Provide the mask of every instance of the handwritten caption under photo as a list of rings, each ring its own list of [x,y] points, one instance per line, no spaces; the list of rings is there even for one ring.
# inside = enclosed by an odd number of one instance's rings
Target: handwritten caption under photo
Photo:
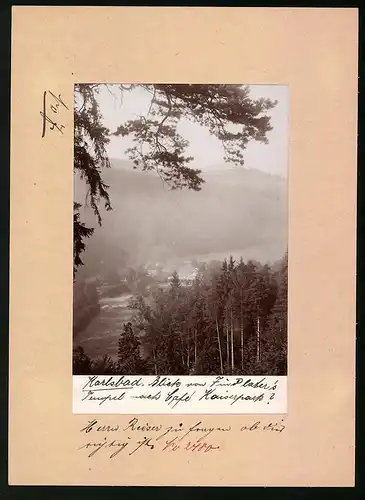
[[[164,376],[104,376],[73,376],[73,413],[90,414],[229,414],[281,414],[286,413],[286,377],[278,376],[256,376],[248,377],[226,376],[186,376],[182,377]]]

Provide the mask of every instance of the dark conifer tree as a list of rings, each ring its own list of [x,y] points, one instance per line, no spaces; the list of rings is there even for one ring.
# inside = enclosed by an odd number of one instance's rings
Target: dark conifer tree
[[[92,373],[92,362],[90,358],[85,354],[84,350],[80,345],[73,350],[73,375],[87,375]]]
[[[140,343],[133,330],[132,323],[128,322],[124,326],[123,332],[121,334],[118,341],[118,367],[119,373],[128,375],[141,374],[144,372],[144,365],[140,351]]]

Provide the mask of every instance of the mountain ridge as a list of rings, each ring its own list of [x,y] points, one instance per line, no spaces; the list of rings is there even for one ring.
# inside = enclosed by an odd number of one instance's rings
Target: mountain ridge
[[[141,263],[170,259],[176,256],[180,258],[234,251],[258,260],[272,261],[282,257],[287,245],[287,179],[261,171],[239,167],[201,172],[205,182],[199,192],[186,190],[169,191],[155,172],[145,172],[133,168],[132,164],[124,160],[112,159],[112,168],[103,170],[103,178],[109,189],[113,211],[107,212],[102,209],[103,227],[97,227],[95,218],[90,208],[82,209],[81,216],[85,222],[95,228],[95,235],[87,241],[88,251],[96,245],[100,247],[99,254],[108,259],[108,252],[127,251],[134,263]],[[84,202],[86,193],[81,182],[75,179],[75,201]]]

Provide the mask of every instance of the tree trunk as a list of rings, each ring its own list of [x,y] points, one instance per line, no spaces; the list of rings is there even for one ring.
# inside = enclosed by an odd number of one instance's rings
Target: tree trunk
[[[229,332],[228,323],[226,323],[226,352],[227,350],[226,356],[227,362],[226,360],[227,365],[227,369],[229,369],[229,361],[230,363],[229,356]]]
[[[232,374],[234,370],[234,337],[233,324],[232,311],[232,307],[230,312],[231,318],[231,356],[231,364]]]
[[[219,329],[218,324],[217,317],[216,320],[216,326],[218,342],[219,352],[220,359],[221,373],[223,376],[223,362],[221,346],[220,337]]]
[[[260,317],[258,314],[257,321],[257,350],[256,354],[257,362],[258,364],[260,360]]]
[[[156,361],[155,350],[153,347],[153,356],[154,362],[155,374],[157,377],[157,368]]]
[[[196,373],[197,357],[197,331],[195,328],[194,333],[194,369]]]
[[[190,340],[189,329],[187,335],[188,335],[187,340],[187,368],[189,374],[190,372]]]
[[[243,313],[242,294],[242,288],[241,286],[240,293],[240,329],[241,347],[241,369],[243,372],[243,345],[244,341],[243,334]]]
[[[181,343],[181,354],[182,364],[183,368],[185,366],[184,359],[184,342],[182,336],[180,337]],[[181,336],[181,331],[180,334]]]

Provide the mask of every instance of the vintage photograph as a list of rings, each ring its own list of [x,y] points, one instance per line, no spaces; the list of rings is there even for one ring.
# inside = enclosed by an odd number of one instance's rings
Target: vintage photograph
[[[288,142],[289,92],[287,86],[239,84],[79,83],[74,86],[73,310],[73,375],[80,375],[283,375],[287,375],[288,220]]]

